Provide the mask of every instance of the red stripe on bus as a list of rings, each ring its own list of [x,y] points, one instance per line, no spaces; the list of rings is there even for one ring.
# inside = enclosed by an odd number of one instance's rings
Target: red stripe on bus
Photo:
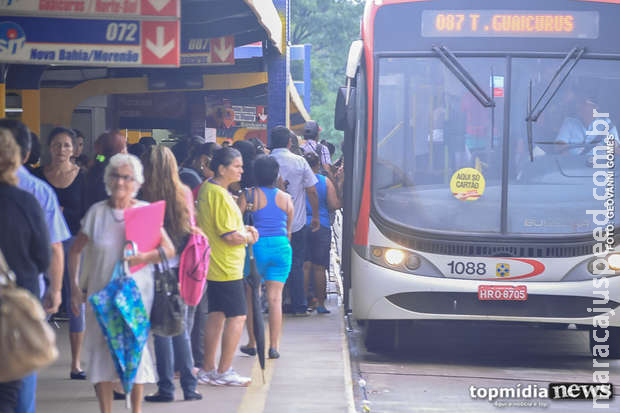
[[[369,218],[370,206],[370,182],[372,162],[372,137],[374,110],[373,98],[374,94],[373,84],[374,80],[374,64],[373,60],[374,40],[374,23],[377,7],[369,2],[366,6],[362,28],[364,36],[364,50],[366,62],[367,92],[367,113],[372,114],[368,116],[367,129],[367,144],[366,163],[362,192],[361,202],[358,221],[353,243],[362,246],[368,245]]]

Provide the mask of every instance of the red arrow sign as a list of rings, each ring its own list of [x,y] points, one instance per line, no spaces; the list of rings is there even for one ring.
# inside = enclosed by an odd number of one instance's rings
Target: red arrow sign
[[[141,0],[141,15],[161,16],[165,16],[180,17],[180,0]]]
[[[234,64],[234,36],[226,36],[228,37],[223,37],[211,39],[211,45],[212,49],[211,54],[211,63],[225,63]]]
[[[179,22],[157,22],[145,21],[141,23],[142,25],[142,63],[146,65],[170,65],[179,66],[180,62],[179,46],[180,30]]]

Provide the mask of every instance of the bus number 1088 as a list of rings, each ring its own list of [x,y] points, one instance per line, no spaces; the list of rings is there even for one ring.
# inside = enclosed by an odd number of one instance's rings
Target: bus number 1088
[[[456,261],[452,261],[447,264],[450,269],[450,274],[456,274],[460,275],[465,274],[472,275],[476,274],[481,275],[485,275],[487,272],[487,268],[485,263],[466,262]]]

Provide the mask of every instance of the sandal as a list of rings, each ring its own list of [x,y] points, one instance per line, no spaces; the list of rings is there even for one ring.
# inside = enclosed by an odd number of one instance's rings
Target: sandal
[[[255,356],[257,353],[256,348],[245,345],[246,346],[241,346],[240,349],[241,352],[250,356]]]
[[[80,371],[76,372],[70,372],[70,379],[75,380],[86,380],[87,377],[85,372],[83,371]]]

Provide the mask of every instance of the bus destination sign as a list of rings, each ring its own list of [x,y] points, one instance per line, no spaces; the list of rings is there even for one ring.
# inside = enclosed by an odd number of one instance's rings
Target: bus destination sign
[[[599,32],[599,14],[595,11],[527,11],[503,10],[427,10],[422,12],[422,22],[421,27],[423,37],[520,37],[597,39]]]

